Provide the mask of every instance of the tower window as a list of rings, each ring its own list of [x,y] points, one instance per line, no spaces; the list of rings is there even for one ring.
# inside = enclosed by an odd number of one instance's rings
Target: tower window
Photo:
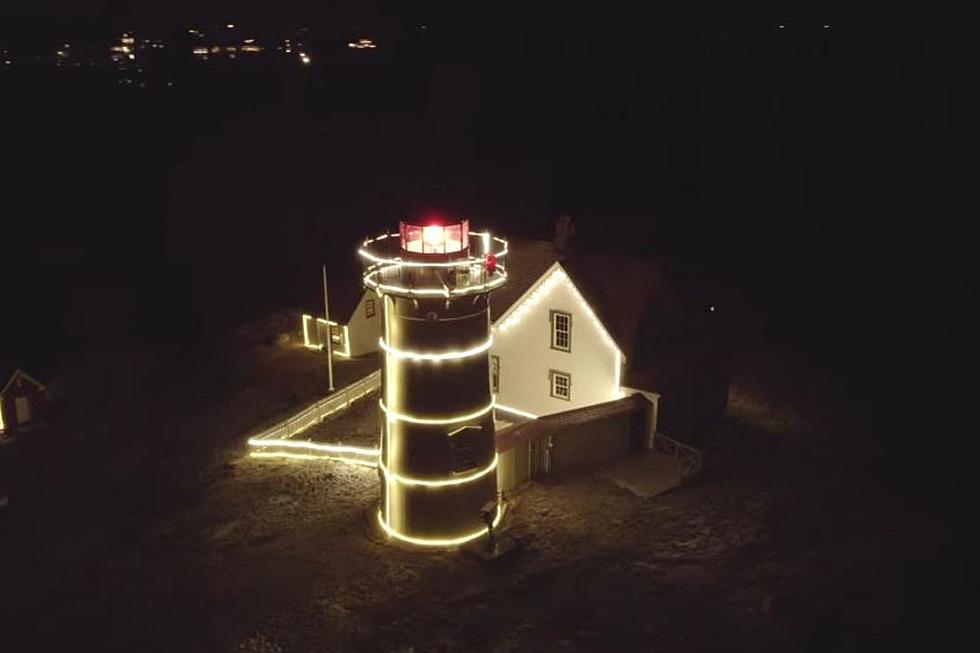
[[[550,395],[555,398],[561,399],[566,401],[570,401],[571,385],[571,375],[567,373],[553,370],[549,370],[550,390]]]
[[[552,310],[550,313],[551,329],[551,348],[560,351],[570,352],[571,332],[571,314],[564,312]]]
[[[375,299],[366,299],[365,304],[365,318],[372,318],[375,314]]]
[[[491,355],[490,360],[491,385],[492,393],[499,393],[499,383],[500,361],[499,356],[495,355]]]
[[[468,471],[477,467],[477,450],[476,441],[482,430],[482,425],[467,425],[449,433],[453,459],[453,472],[458,474]]]

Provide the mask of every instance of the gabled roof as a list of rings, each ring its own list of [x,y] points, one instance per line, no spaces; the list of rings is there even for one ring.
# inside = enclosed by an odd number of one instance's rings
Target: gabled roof
[[[330,319],[339,324],[349,324],[365,292],[369,292],[358,279],[356,283],[342,282],[331,282],[329,287]],[[320,289],[319,308],[313,316],[323,319],[323,311],[322,284]]]
[[[6,383],[0,391],[0,396],[5,395],[7,391],[16,378],[19,376],[27,380],[32,383],[40,389],[44,390],[45,386],[44,384],[32,377],[18,368],[11,373]]]
[[[666,317],[678,317],[679,309],[675,297],[659,265],[652,259],[616,254],[604,254],[574,250],[561,258],[550,242],[530,240],[512,240],[509,245],[510,251],[505,259],[508,275],[507,285],[491,294],[491,319],[495,322],[523,297],[555,262],[559,262],[570,278],[629,361],[634,352],[644,319],[651,309]]]
[[[551,242],[534,240],[510,240],[508,244],[509,252],[503,260],[508,276],[507,281],[502,287],[491,294],[490,301],[491,320],[495,322],[522,297],[559,258]]]

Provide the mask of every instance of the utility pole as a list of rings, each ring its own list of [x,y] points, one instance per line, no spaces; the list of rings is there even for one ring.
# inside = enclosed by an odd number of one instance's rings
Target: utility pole
[[[326,343],[328,378],[328,392],[334,392],[334,385],[332,359],[332,329],[330,324],[329,307],[327,278],[326,265],[323,263],[322,268],[325,314],[325,318],[328,324]]]

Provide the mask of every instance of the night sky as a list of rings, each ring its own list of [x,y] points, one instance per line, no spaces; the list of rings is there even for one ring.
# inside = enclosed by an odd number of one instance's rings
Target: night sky
[[[317,302],[315,270],[326,258],[342,283],[355,283],[351,243],[391,222],[405,205],[448,197],[503,233],[548,239],[555,216],[564,211],[576,216],[581,240],[598,249],[654,254],[695,272],[723,307],[762,314],[771,343],[872,387],[882,369],[933,378],[941,372],[932,354],[913,361],[915,347],[951,346],[966,334],[969,289],[964,270],[970,242],[960,237],[969,214],[957,190],[967,186],[977,92],[967,27],[953,17],[852,8],[848,3],[787,12],[778,4],[736,11],[707,4],[655,8],[644,14],[615,5],[542,7],[495,4],[472,9],[459,3],[323,2],[288,1],[247,8],[236,2],[129,2],[79,3],[49,0],[4,3],[3,42],[47,44],[79,34],[115,34],[125,26],[171,35],[194,23],[233,21],[262,35],[309,25],[313,50],[324,55],[309,71],[227,69],[211,77],[192,69],[157,70],[157,82],[174,76],[177,90],[122,93],[109,82],[43,73],[6,75],[4,115],[9,215],[23,216],[6,235],[19,245],[4,263],[38,270],[31,283],[19,285],[11,301],[38,320],[6,321],[3,360],[57,370],[62,353],[94,339],[178,339],[277,307]],[[384,45],[371,62],[330,59],[346,39],[367,32]]]

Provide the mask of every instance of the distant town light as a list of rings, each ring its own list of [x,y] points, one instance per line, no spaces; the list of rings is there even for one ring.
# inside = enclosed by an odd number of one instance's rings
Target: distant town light
[[[302,62],[304,65],[308,65],[311,63],[311,59],[306,53],[302,52],[300,54],[300,58]]]
[[[716,306],[712,305],[709,308],[710,313],[715,311],[715,307]]]
[[[373,49],[377,47],[376,43],[374,43],[372,39],[366,38],[361,38],[354,42],[348,42],[348,47],[352,49]]]
[[[785,25],[783,24],[779,24],[778,27],[780,29],[785,29]]]
[[[229,29],[234,29],[235,27],[236,26],[232,23],[230,23],[225,26]]]
[[[830,25],[828,24],[823,24],[823,29],[829,29]]]

